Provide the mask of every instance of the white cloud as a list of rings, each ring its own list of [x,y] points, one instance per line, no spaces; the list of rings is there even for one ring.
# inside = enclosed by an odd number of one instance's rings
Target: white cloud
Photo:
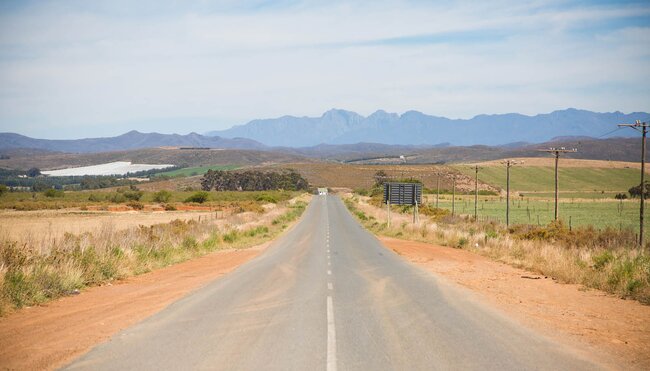
[[[359,4],[304,4],[268,9],[225,11],[221,7],[212,12],[168,8],[164,14],[147,14],[140,8],[136,16],[122,17],[129,10],[104,4],[96,9],[37,7],[0,16],[0,129],[38,136],[71,136],[118,133],[109,129],[122,130],[118,123],[189,117],[214,118],[215,125],[207,128],[203,122],[193,127],[161,127],[162,132],[206,131],[259,118],[288,114],[317,115],[334,106],[368,114],[377,109],[401,112],[413,109],[436,115],[467,118],[480,113],[518,112],[532,114],[573,106],[600,111],[619,110],[625,111],[646,110],[650,95],[648,88],[638,88],[626,95],[624,87],[647,86],[650,79],[648,29],[641,26],[613,27],[608,25],[626,17],[650,17],[650,7],[637,5],[580,7],[562,1],[525,4],[515,2],[438,5],[383,2],[370,7]]]

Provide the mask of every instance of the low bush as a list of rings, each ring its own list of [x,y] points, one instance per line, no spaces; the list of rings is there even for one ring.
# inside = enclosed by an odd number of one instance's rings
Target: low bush
[[[166,203],[171,199],[172,195],[171,191],[166,190],[162,190],[155,193],[154,193],[153,197],[153,201],[161,203]]]
[[[52,198],[63,198],[65,194],[64,195],[64,191],[55,189],[48,189],[43,193],[45,197]]]
[[[104,199],[100,196],[95,194],[90,194],[89,198],[88,196],[88,201],[93,202],[99,202],[103,200]]]
[[[127,203],[127,205],[135,210],[143,210],[144,208],[144,204],[138,201],[131,201]]]
[[[206,202],[209,198],[209,193],[205,191],[200,191],[195,193],[188,197],[185,201],[187,203],[202,203]]]
[[[272,195],[264,193],[259,195],[254,199],[259,202],[264,202],[276,204],[278,203],[278,199]]]

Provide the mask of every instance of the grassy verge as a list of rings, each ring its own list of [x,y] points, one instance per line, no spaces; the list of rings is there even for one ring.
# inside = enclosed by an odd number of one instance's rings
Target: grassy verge
[[[176,220],[170,223],[146,227],[142,226],[124,231],[115,231],[109,228],[92,233],[77,235],[68,234],[63,240],[52,242],[51,246],[29,246],[6,240],[0,242],[0,314],[18,308],[37,304],[72,293],[83,288],[142,273],[173,264],[220,249],[250,247],[272,239],[300,216],[306,207],[306,203],[299,201],[288,205],[288,211],[266,225],[260,225],[241,230],[236,228],[220,229],[209,221],[198,222]]]
[[[347,207],[367,229],[378,235],[437,244],[454,248],[466,249],[508,264],[557,279],[562,282],[579,284],[608,292],[623,298],[631,298],[650,305],[650,254],[647,248],[636,247],[634,233],[629,230],[620,231],[613,229],[597,230],[587,227],[570,230],[561,222],[543,226],[517,225],[507,229],[502,224],[494,222],[473,222],[469,218],[451,217],[444,211],[430,213],[429,217],[423,216],[420,224],[415,226],[408,222],[408,217],[397,215],[390,228],[382,219],[383,211],[362,201],[358,196],[345,199]]]

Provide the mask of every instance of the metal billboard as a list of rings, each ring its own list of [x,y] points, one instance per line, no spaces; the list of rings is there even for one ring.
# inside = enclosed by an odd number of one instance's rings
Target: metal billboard
[[[384,183],[384,195],[383,202],[396,205],[421,205],[422,184],[418,183],[393,183]]]

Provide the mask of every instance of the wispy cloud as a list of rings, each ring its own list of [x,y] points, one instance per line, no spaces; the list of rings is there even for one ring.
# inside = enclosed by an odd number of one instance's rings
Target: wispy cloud
[[[316,115],[334,106],[367,114],[379,108],[399,112],[414,109],[437,115],[468,117],[481,113],[519,112],[532,114],[572,106],[600,111],[648,110],[650,73],[650,6],[646,3],[551,1],[523,2],[377,2],[369,3],[327,2],[157,2],[123,0],[99,2],[72,1],[45,3],[4,2],[0,9],[0,129],[40,136],[73,136],[114,134],[130,128],[171,132],[207,131],[258,118],[285,114]]]

